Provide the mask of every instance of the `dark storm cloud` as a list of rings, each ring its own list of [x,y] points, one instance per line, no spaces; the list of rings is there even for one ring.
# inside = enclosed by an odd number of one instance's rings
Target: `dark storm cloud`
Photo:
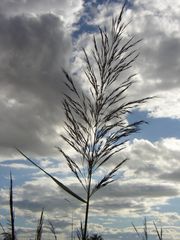
[[[157,204],[158,199],[162,199],[162,204],[165,198],[178,196],[179,192],[176,188],[170,185],[154,184],[149,183],[149,184],[132,183],[122,184],[114,183],[96,193],[96,194],[93,198],[92,207],[94,214],[102,214],[102,213],[106,214],[113,215],[113,213],[118,215],[121,210],[128,212],[130,212],[134,214],[143,215],[153,207]]]
[[[94,211],[100,210],[104,212],[105,213],[109,212],[109,213],[114,211],[118,212],[119,210],[126,209],[126,210],[131,209],[131,211],[145,211],[145,207],[142,202],[137,203],[137,201],[135,204],[134,200],[128,199],[124,199],[126,198],[120,199],[114,198],[110,200],[110,199],[107,200],[103,199],[103,202],[101,201],[94,202],[92,205],[92,209],[96,210]]]
[[[1,71],[0,80],[1,84],[8,86],[10,85],[12,89],[18,91],[16,96],[20,94],[20,90],[25,90],[25,92],[30,93],[41,99],[42,95],[46,101],[46,97],[53,98],[52,90],[57,91],[62,88],[56,89],[58,86],[57,81],[62,79],[61,73],[61,69],[67,62],[65,53],[68,53],[70,46],[70,42],[65,33],[64,32],[63,25],[57,17],[51,14],[47,14],[37,18],[30,18],[23,16],[19,16],[7,19],[1,16],[0,27],[0,39],[1,59],[0,73]]]
[[[30,210],[32,213],[41,211],[42,208],[46,208],[46,212],[52,213],[54,213],[58,210],[59,214],[67,213],[72,211],[72,209],[76,209],[80,206],[80,202],[77,200],[73,198],[71,200],[71,197],[55,185],[51,184],[52,182],[49,183],[48,179],[43,179],[43,185],[40,181],[35,185],[30,183],[30,182],[23,185],[19,188],[20,187],[14,187],[13,191],[14,193],[14,205],[16,209],[23,210]],[[9,198],[8,194],[5,194],[1,196],[1,205],[3,206],[8,205],[9,199]]]
[[[57,138],[57,134],[55,131],[55,126],[61,123],[62,118],[61,105],[61,98],[62,94],[65,90],[63,81],[65,76],[62,73],[62,67],[68,68],[68,62],[71,50],[71,39],[66,32],[62,23],[57,16],[50,14],[46,14],[36,17],[17,16],[8,18],[0,14],[0,92],[1,94],[0,109],[1,114],[0,119],[0,136],[1,134],[0,144],[2,148],[0,153],[5,153],[8,149],[16,146],[26,150],[31,150],[37,153],[46,154],[49,150],[53,148]]]
[[[151,198],[149,197],[155,198],[160,197],[177,196],[178,194],[178,190],[174,187],[169,185],[155,184],[150,184],[152,183],[147,184],[143,183],[142,184],[138,183],[128,183],[120,184],[117,182],[113,184],[108,186],[108,187],[103,189],[97,193],[97,197],[100,196],[102,197],[113,196],[116,198],[135,198],[142,197],[147,198],[145,197]]]
[[[159,42],[156,46],[156,43],[153,47],[151,44],[147,45],[144,46],[142,51],[143,55],[142,60],[143,58],[143,66],[144,66],[141,70],[143,74],[144,78],[149,79],[152,81],[153,79],[155,80],[153,85],[153,91],[166,90],[175,89],[173,88],[180,87],[179,75],[180,77],[180,70],[179,66],[180,62],[180,38],[174,37],[166,37],[162,35],[162,36],[156,38],[159,39]]]
[[[180,182],[180,168],[177,169],[169,173],[165,173],[160,175],[159,178],[165,180],[166,180],[177,183]]]
[[[46,212],[53,213],[51,212],[59,211],[59,214],[65,212],[70,212],[72,208],[69,208],[67,202],[63,199],[57,197],[57,198],[51,196],[43,198],[39,198],[38,201],[36,199],[34,202],[33,197],[32,195],[31,198],[17,201],[14,201],[14,205],[18,208],[24,210],[29,210],[33,212],[38,212],[43,208],[47,209],[46,210]],[[75,209],[78,206],[74,204],[73,205],[72,207]],[[63,210],[67,209],[66,210],[66,211]]]

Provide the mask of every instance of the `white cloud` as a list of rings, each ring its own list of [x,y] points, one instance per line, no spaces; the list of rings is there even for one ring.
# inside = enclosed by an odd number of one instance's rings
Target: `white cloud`
[[[180,22],[179,14],[180,4],[176,1],[148,1],[148,3],[143,1],[135,1],[134,5],[136,9],[134,19],[135,27],[134,29],[132,23],[132,32],[138,24],[139,30],[138,34],[143,37],[144,41],[141,50],[142,54],[137,63],[137,70],[140,76],[140,79],[143,81],[141,87],[138,91],[142,94],[151,95],[156,95],[160,98],[148,103],[145,108],[150,112],[151,116],[156,117],[160,117],[179,118],[180,116],[178,105],[179,105],[179,90],[180,92],[179,78],[180,48],[179,44],[180,40],[179,30]]]
[[[159,175],[166,173],[172,173],[177,170],[180,166],[179,160],[180,150],[180,140],[173,138],[168,138],[166,139],[162,139],[153,143],[147,140],[139,139],[141,140],[135,139],[134,140],[124,152],[124,155],[127,156],[131,160],[126,164],[132,171],[129,177],[130,179],[134,177],[139,178],[144,178],[143,182],[145,183],[144,180],[151,181],[155,182],[160,180]],[[125,175],[128,179],[128,170]]]
[[[1,52],[0,59],[0,107],[1,115],[0,119],[1,151],[2,159],[5,155],[11,158],[16,154],[14,150],[9,150],[16,146],[27,152],[42,155],[58,155],[53,150],[54,145],[58,145],[59,139],[57,135],[62,129],[64,115],[60,105],[62,94],[65,90],[62,81],[64,77],[61,72],[61,65],[69,69],[69,60],[73,54],[75,66],[71,66],[71,71],[77,73],[82,76],[80,72],[84,66],[80,50],[82,46],[87,47],[89,53],[92,45],[90,34],[86,33],[79,37],[73,50],[70,34],[66,30],[72,31],[72,26],[79,18],[84,5],[82,1],[4,1],[0,2],[0,48]],[[141,217],[145,214],[151,217],[158,216],[159,212],[153,209],[158,205],[168,204],[169,199],[179,196],[180,178],[180,165],[179,161],[180,151],[180,140],[175,138],[166,138],[153,143],[147,140],[135,140],[128,144],[128,148],[117,156],[115,160],[122,159],[127,156],[131,159],[123,167],[120,181],[108,186],[98,193],[91,202],[93,207],[90,217],[96,216],[105,218],[114,216]],[[143,37],[142,55],[138,60],[135,67],[139,74],[139,81],[130,93],[133,97],[156,95],[160,97],[151,101],[141,109],[148,110],[151,116],[156,117],[180,118],[179,94],[180,88],[179,82],[180,44],[180,19],[179,15],[180,5],[177,1],[147,1],[135,0],[132,9],[127,10],[126,17],[134,19],[128,30],[129,35],[134,32]],[[31,220],[38,219],[40,210],[45,205],[48,218],[56,223],[66,213],[69,217],[74,210],[76,225],[83,214],[83,210],[77,201],[70,198],[71,204],[67,205],[64,193],[56,188],[53,182],[45,177],[38,171],[22,184],[19,184],[14,188],[16,215]],[[63,161],[53,164],[53,160],[46,160],[41,164],[48,172],[63,177],[63,181],[79,194],[83,194],[76,181],[67,174],[67,169]],[[88,24],[99,24],[110,23],[111,14],[115,15],[119,13],[119,4],[114,3],[109,6],[99,5],[97,9],[93,8],[92,13],[93,19],[87,19]],[[115,233],[114,240],[120,234],[121,230],[103,227],[101,223],[91,228],[97,231],[104,231],[107,235]],[[14,171],[20,168],[27,170],[25,164],[12,161],[9,165],[2,163],[3,169],[10,165]],[[1,189],[2,206],[8,209],[8,194],[9,190]],[[172,213],[166,213],[162,221],[166,223],[172,219]],[[70,220],[67,218],[62,224],[66,232]],[[173,224],[179,223],[179,214],[176,212]],[[17,174],[14,181],[19,179]],[[174,236],[179,233],[172,232]],[[74,152],[69,152],[73,156]]]
[[[2,0],[0,3],[0,11],[7,16],[28,15],[41,15],[45,14],[50,13],[54,14],[60,17],[61,20],[65,23],[68,28],[73,26],[72,25],[76,22],[77,22],[83,9],[83,1],[81,0],[73,1],[69,0],[65,1],[59,0],[37,0],[39,1],[33,0],[29,1],[19,0]]]
[[[180,70],[179,72],[180,54],[180,19],[179,14],[180,4],[176,1],[137,1],[132,2],[132,8],[127,10],[124,16],[123,22],[132,21],[127,28],[127,33],[130,35],[135,34],[139,38],[143,38],[141,45],[137,47],[141,54],[134,65],[136,73],[138,74],[136,78],[137,82],[128,94],[132,95],[136,98],[140,95],[141,97],[148,96],[155,96],[160,97],[155,100],[153,100],[143,106],[143,109],[149,112],[151,116],[156,117],[180,118],[179,103],[179,95],[180,89],[179,80]],[[111,17],[119,15],[120,9],[120,3],[113,3],[109,5],[103,4],[98,5],[97,9],[91,12],[91,18],[86,20],[89,25],[104,25],[109,26],[111,23]],[[80,39],[78,43],[84,45],[89,49],[91,48],[92,44],[89,36],[86,32]],[[76,68],[82,66],[82,61],[78,61],[79,58],[75,60]]]

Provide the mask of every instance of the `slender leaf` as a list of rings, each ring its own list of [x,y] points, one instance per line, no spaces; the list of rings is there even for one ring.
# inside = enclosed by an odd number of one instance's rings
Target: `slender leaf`
[[[43,219],[44,209],[42,209],[39,221],[37,227],[35,240],[41,240],[42,238],[43,225],[44,217]]]
[[[17,148],[16,148],[18,152],[22,155],[30,162],[42,171],[48,176],[60,187],[68,193],[77,199],[84,203],[86,203],[86,201],[79,196],[66,186],[50,174],[43,169],[37,164],[33,161],[20,150]]]

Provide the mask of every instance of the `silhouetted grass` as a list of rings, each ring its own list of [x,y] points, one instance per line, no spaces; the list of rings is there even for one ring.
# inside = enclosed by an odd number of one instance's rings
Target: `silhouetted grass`
[[[132,224],[135,231],[136,232],[139,239],[140,240],[148,240],[149,238],[149,234],[147,225],[147,221],[145,217],[144,224],[144,225],[142,233],[139,232],[137,228],[134,224]],[[162,226],[159,231],[155,222],[153,222],[156,234],[157,234],[158,240],[163,240],[163,233]]]
[[[65,118],[64,127],[65,133],[61,134],[61,137],[71,150],[75,151],[77,155],[76,159],[69,155],[67,150],[57,146],[57,148],[64,158],[72,174],[78,181],[83,191],[83,197],[69,188],[69,187],[46,171],[39,165],[28,157],[21,150],[17,149],[24,157],[43,172],[59,186],[69,194],[84,203],[83,239],[87,239],[89,213],[91,199],[96,192],[117,180],[117,174],[121,167],[128,159],[117,158],[118,162],[113,161],[113,157],[118,153],[124,149],[129,136],[139,130],[144,121],[142,120],[131,122],[126,121],[128,115],[134,109],[139,107],[150,99],[150,97],[137,97],[133,100],[129,99],[129,91],[134,83],[133,77],[136,75],[127,71],[131,68],[139,54],[137,51],[137,45],[141,40],[137,39],[133,36],[126,36],[125,32],[128,24],[123,21],[123,15],[125,11],[127,1],[125,1],[118,16],[112,18],[111,24],[108,30],[104,27],[99,27],[99,34],[92,39],[93,44],[90,54],[83,48],[84,56],[84,61],[86,65],[84,71],[85,75],[85,79],[88,89],[79,88],[77,83],[67,71],[63,70],[66,78],[65,84],[68,92],[64,94],[64,98],[62,102]],[[97,171],[101,169],[110,162],[114,166],[101,176],[97,176]]]

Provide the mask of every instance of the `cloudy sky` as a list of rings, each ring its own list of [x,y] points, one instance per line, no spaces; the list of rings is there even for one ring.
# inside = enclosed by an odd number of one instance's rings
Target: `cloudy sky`
[[[61,69],[64,68],[78,79],[77,84],[86,88],[86,83],[82,71],[84,67],[82,48],[83,46],[89,53],[92,47],[92,36],[97,34],[98,25],[108,27],[112,17],[118,15],[122,5],[122,1],[88,0],[0,0],[0,7],[0,221],[6,228],[9,217],[8,201],[9,197],[9,172],[13,174],[15,214],[16,229],[20,240],[33,238],[37,222],[42,208],[45,208],[45,228],[44,239],[51,239],[48,230],[48,219],[52,222],[58,233],[60,239],[69,239],[73,218],[74,228],[78,227],[83,217],[83,206],[75,199],[71,198],[42,173],[25,160],[15,149],[16,146],[38,163],[50,173],[58,178],[76,192],[81,194],[81,188],[71,174],[62,156],[56,150],[55,146],[66,147],[59,136],[63,130],[64,114],[61,102],[63,94],[66,90],[64,83],[65,79]],[[133,135],[126,145],[125,149],[116,158],[128,157],[129,161],[122,168],[120,179],[98,193],[92,200],[92,206],[90,214],[90,231],[101,233],[105,239],[118,239],[131,240],[134,233],[132,222],[137,226],[142,226],[145,217],[147,217],[150,233],[153,234],[153,220],[159,226],[163,226],[165,240],[176,240],[180,239],[180,124],[180,2],[176,0],[129,0],[124,18],[125,23],[131,20],[126,33],[129,37],[134,34],[143,40],[137,49],[141,53],[134,66],[136,84],[127,93],[135,98],[153,96],[158,96],[134,111],[133,115],[129,116],[128,121],[145,119],[150,124],[142,126],[141,132]]]

